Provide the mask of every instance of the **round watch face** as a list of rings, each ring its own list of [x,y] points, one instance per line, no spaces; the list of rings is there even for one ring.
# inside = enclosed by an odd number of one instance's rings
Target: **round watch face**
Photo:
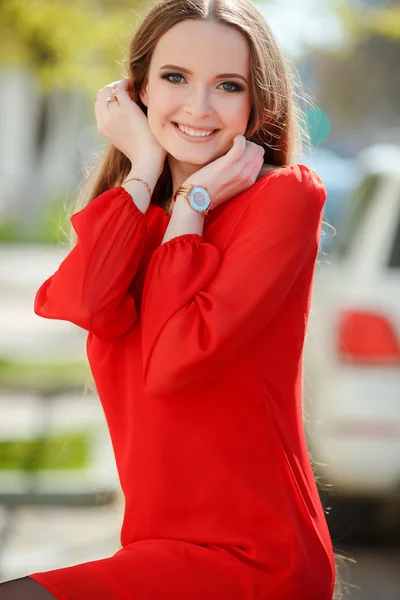
[[[199,211],[205,211],[211,203],[210,197],[206,189],[200,186],[195,186],[192,190],[190,194],[190,202],[193,208]]]

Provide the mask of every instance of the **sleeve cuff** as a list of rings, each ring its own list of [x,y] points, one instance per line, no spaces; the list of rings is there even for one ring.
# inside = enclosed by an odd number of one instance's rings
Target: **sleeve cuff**
[[[119,192],[121,197],[124,201],[129,201],[132,206],[135,213],[144,217],[145,213],[142,212],[135,203],[132,195],[126,190],[121,185],[116,188]]]
[[[168,249],[168,248],[187,243],[197,244],[199,243],[203,243],[207,240],[202,235],[194,233],[188,233],[186,234],[178,235],[163,243],[155,250],[160,250],[161,248]]]

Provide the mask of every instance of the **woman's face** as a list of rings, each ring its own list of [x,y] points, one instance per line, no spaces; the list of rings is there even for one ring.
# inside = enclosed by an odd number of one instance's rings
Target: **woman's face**
[[[246,130],[251,108],[249,81],[249,51],[246,39],[236,29],[213,22],[185,20],[177,24],[161,37],[153,53],[146,86],[140,93],[141,100],[147,106],[149,124],[154,136],[167,152],[171,169],[177,169],[187,176],[228,152],[236,135],[243,135]],[[174,123],[219,130],[206,141],[181,136]]]

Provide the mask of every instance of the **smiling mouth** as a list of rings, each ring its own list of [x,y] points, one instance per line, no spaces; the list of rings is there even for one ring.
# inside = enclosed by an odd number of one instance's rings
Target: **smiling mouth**
[[[193,139],[194,138],[198,137],[202,138],[206,138],[211,136],[217,132],[219,131],[219,129],[215,129],[208,133],[208,134],[203,136],[201,135],[192,135]],[[172,123],[178,130],[187,135],[191,135],[185,132],[180,128],[176,122],[172,122]],[[199,132],[200,133],[201,133],[200,129]]]

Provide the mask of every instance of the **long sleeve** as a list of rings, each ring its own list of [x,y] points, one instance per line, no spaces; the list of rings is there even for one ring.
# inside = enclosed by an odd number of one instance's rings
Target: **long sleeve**
[[[69,321],[103,339],[114,338],[124,333],[132,327],[138,317],[134,299],[129,292],[129,287],[136,273],[144,242],[146,226],[143,214],[134,203],[129,193],[122,187],[118,186],[101,194],[80,211],[71,216],[70,220],[77,235],[77,243],[60,265],[57,271],[42,284],[35,295],[34,312],[42,317]]]
[[[207,384],[235,359],[260,331],[274,318],[306,263],[317,254],[326,189],[317,175],[302,165],[296,165],[284,174],[277,171],[256,186],[238,231],[223,254],[199,234],[186,234],[175,237],[158,247],[153,254],[147,270],[143,293],[142,312],[142,346],[145,390],[155,396],[162,396]]]

